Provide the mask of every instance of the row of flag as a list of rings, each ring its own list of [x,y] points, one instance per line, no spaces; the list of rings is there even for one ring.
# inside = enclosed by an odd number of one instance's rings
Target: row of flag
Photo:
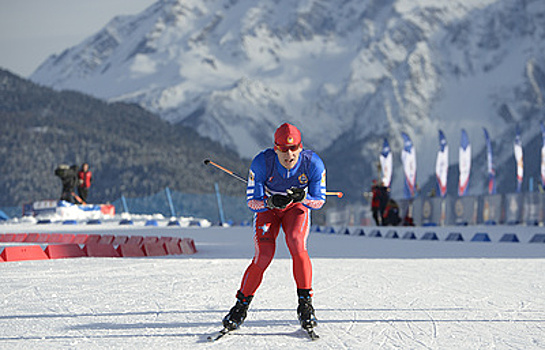
[[[417,184],[416,180],[417,176],[416,155],[415,149],[410,138],[407,134],[402,132],[403,146],[401,157],[404,174],[404,194],[405,198],[415,198],[417,190]],[[471,169],[471,145],[466,131],[462,128],[461,135],[459,153],[459,167],[458,196],[465,196],[468,190]],[[447,183],[449,162],[448,161],[448,155],[449,149],[446,138],[443,132],[439,129],[439,149],[437,154],[435,174],[436,174],[438,192],[441,197],[445,197],[447,193]],[[393,162],[392,153],[387,139],[384,139],[382,150],[379,157],[382,173],[382,181],[385,187],[390,187],[392,179],[393,169]],[[517,124],[516,131],[516,136],[513,145],[516,165],[517,192],[521,192],[524,172],[523,151],[519,127]],[[487,129],[483,128],[487,151],[488,194],[496,194],[496,174],[493,159],[491,142]],[[541,128],[543,143],[541,151],[541,184],[545,189],[545,125],[541,122]]]

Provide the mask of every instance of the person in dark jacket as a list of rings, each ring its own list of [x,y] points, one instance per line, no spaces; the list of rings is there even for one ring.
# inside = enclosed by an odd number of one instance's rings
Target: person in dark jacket
[[[61,195],[60,200],[64,200],[71,203],[76,203],[78,202],[75,197],[75,188],[77,184],[77,173],[78,169],[77,165],[70,166],[62,164],[63,165],[59,165],[55,171],[55,175],[61,179],[62,185],[62,191]]]

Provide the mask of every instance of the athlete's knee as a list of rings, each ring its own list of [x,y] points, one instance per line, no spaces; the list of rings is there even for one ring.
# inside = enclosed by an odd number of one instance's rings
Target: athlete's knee
[[[275,252],[275,245],[271,244],[264,244],[260,246],[260,247],[258,255],[254,258],[254,264],[261,269],[264,270],[269,266],[274,256]]]

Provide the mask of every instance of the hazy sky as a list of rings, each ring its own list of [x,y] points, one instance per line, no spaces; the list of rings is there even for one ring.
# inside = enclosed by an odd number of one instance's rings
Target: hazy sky
[[[28,77],[50,54],[61,53],[64,49],[78,44],[86,38],[97,32],[115,16],[139,13],[157,0],[0,0],[0,67],[8,70],[23,77]]]

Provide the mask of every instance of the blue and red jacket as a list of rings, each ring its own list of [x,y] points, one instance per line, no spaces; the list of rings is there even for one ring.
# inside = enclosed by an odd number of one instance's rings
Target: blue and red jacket
[[[324,205],[326,197],[326,173],[324,164],[317,154],[310,150],[303,150],[300,154],[297,164],[291,169],[287,169],[282,166],[274,150],[269,148],[257,155],[253,160],[250,167],[247,189],[247,203],[249,208],[255,212],[262,212],[269,209],[266,206],[266,199],[269,195],[276,194],[280,194],[287,195],[286,190],[293,187],[306,189],[307,194],[302,204],[308,208],[313,209],[319,209]]]

